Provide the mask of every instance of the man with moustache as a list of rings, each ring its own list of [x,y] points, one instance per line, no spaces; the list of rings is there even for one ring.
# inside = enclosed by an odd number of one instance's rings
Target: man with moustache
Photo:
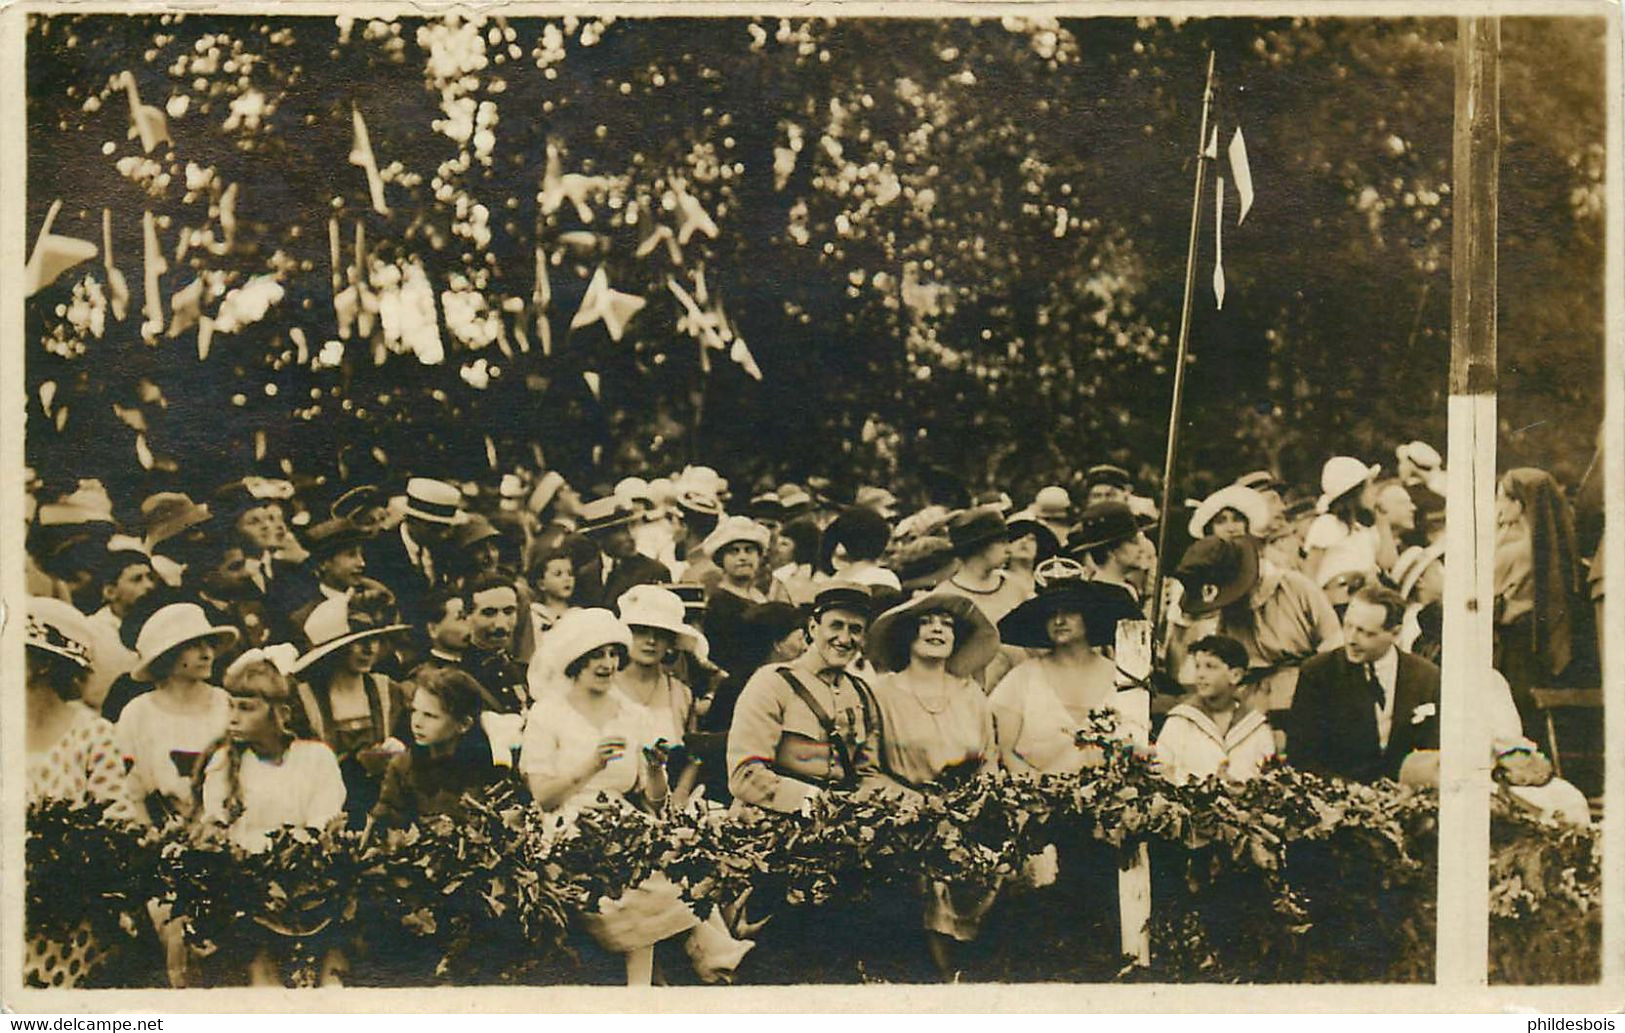
[[[728,788],[737,801],[781,812],[798,812],[824,789],[902,788],[879,772],[877,711],[869,687],[847,670],[860,654],[873,603],[869,592],[862,585],[831,583],[816,595],[807,628],[810,646],[799,658],[786,664],[765,666],[755,673],[740,693],[727,739]]]
[[[522,713],[529,701],[526,685],[526,668],[511,655],[519,615],[519,600],[512,581],[499,574],[487,573],[468,579],[460,595],[468,629],[468,646],[462,658],[462,667],[476,679],[504,713]]]

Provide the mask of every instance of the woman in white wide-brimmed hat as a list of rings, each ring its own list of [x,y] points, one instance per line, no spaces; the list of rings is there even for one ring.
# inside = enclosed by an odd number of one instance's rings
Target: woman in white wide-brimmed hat
[[[1377,521],[1370,507],[1374,481],[1382,468],[1350,456],[1335,456],[1324,463],[1320,480],[1322,491],[1315,505],[1319,515],[1305,533],[1303,572],[1318,583],[1325,583],[1320,571],[1323,564],[1334,566],[1338,571],[1357,571],[1373,577],[1398,557],[1391,540],[1385,541],[1384,525]]]
[[[106,820],[133,821],[138,817],[115,742],[113,726],[80,701],[81,688],[94,664],[93,637],[87,618],[71,604],[57,598],[29,597],[25,625],[26,661],[26,798],[29,804],[53,802],[76,808],[101,805]],[[23,968],[25,985],[72,988],[93,974],[109,957],[108,944],[96,935],[88,918],[71,930],[28,927]]]
[[[629,661],[617,677],[616,688],[624,697],[648,709],[653,715],[658,736],[674,744],[683,743],[703,713],[703,707],[697,712],[693,691],[672,671],[672,663],[681,652],[704,659],[710,650],[703,634],[685,622],[685,605],[680,597],[668,589],[653,585],[637,585],[621,595],[616,603],[620,618],[630,631]],[[693,757],[684,757],[669,773],[676,773],[672,791],[679,806],[685,804],[700,774]]]
[[[377,799],[384,770],[392,758],[408,748],[394,733],[405,707],[397,688],[387,676],[375,670],[387,636],[410,626],[392,621],[393,599],[382,586],[366,587],[349,596],[326,600],[313,609],[303,625],[308,645],[289,672],[298,679],[297,694],[303,717],[316,738],[328,744],[339,761],[347,792],[345,807],[351,827],[360,827]]]
[[[149,813],[159,821],[171,813],[189,813],[192,800],[191,779],[198,759],[227,729],[230,712],[230,695],[212,682],[218,654],[238,642],[239,630],[227,625],[211,625],[201,605],[179,601],[158,608],[143,624],[136,638],[137,665],[131,674],[136,681],[155,683],[151,691],[135,698],[121,712],[115,736],[130,768],[131,791],[147,802]]]
[[[1189,533],[1193,540],[1212,535],[1223,538],[1234,538],[1249,534],[1263,540],[1271,520],[1270,504],[1264,495],[1253,488],[1239,484],[1230,484],[1212,493],[1197,504],[1188,526]]]
[[[550,689],[539,693],[527,716],[519,765],[539,808],[557,812],[588,803],[602,793],[624,798],[637,797],[651,805],[663,802],[667,794],[663,749],[656,746],[661,737],[652,713],[615,690],[616,681],[629,658],[633,637],[625,624],[606,608],[586,608],[568,612],[549,632],[542,646],[543,666],[551,669]]]

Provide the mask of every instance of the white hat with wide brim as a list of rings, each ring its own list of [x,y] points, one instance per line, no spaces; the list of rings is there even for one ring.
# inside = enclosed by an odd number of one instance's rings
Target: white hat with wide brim
[[[569,611],[543,635],[540,645],[533,654],[527,673],[527,680],[533,700],[567,685],[564,672],[574,661],[606,645],[619,644],[629,652],[631,645],[630,629],[608,609],[593,607]]]
[[[194,603],[175,603],[160,608],[147,619],[137,636],[136,649],[139,661],[130,676],[137,681],[152,681],[151,664],[160,657],[182,646],[199,641],[211,641],[221,648],[229,648],[241,637],[238,629],[228,625],[211,625],[202,607]]]
[[[351,626],[348,596],[325,600],[314,608],[304,621],[304,631],[311,645],[293,665],[290,673],[302,672],[321,659],[356,642],[371,638],[409,629],[410,625],[399,623],[356,629]]]
[[[1357,458],[1346,456],[1337,456],[1330,459],[1324,464],[1321,475],[1322,493],[1315,504],[1318,512],[1325,513],[1336,500],[1380,473],[1380,464],[1367,464]]]
[[[684,621],[685,607],[682,599],[673,592],[655,585],[643,584],[631,587],[616,600],[621,622],[629,628],[646,627],[668,631],[676,637],[678,648],[691,653],[708,654],[708,644],[701,633]]]
[[[1248,532],[1256,537],[1262,537],[1270,518],[1270,508],[1267,500],[1255,489],[1237,484],[1231,484],[1219,489],[1208,496],[1198,504],[1188,526],[1189,534],[1194,540],[1205,536],[1207,526],[1225,509],[1231,509],[1241,514],[1248,522]]]
[[[701,551],[708,556],[713,556],[721,549],[730,544],[737,542],[750,542],[765,551],[771,539],[771,532],[763,525],[748,517],[735,515],[723,518],[713,532],[702,542]]]

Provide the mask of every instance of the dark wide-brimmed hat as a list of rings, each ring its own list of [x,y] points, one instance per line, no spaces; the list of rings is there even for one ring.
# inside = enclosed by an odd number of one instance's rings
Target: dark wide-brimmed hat
[[[1005,644],[1033,648],[1050,648],[1052,644],[1047,625],[1053,615],[1060,612],[1078,613],[1084,618],[1086,636],[1091,644],[1113,642],[1117,623],[1121,620],[1142,618],[1143,614],[1128,591],[1123,587],[1107,583],[1077,579],[1065,579],[1050,584],[1004,616],[998,624],[999,637]]]
[[[1069,536],[1065,550],[1072,555],[1099,547],[1113,545],[1135,538],[1146,527],[1136,517],[1132,509],[1126,502],[1104,501],[1090,506],[1084,511],[1078,529]]]
[[[846,509],[825,529],[820,545],[819,570],[833,571],[832,561],[838,547],[844,547],[848,554],[869,559],[879,559],[890,540],[892,529],[890,523],[876,511],[865,507],[852,506]]]
[[[1180,604],[1185,613],[1194,616],[1212,613],[1247,595],[1257,583],[1260,575],[1257,541],[1249,535],[1234,539],[1204,538],[1194,543],[1184,554],[1174,574],[1184,587],[1185,594]]]
[[[952,518],[948,525],[949,537],[956,555],[962,557],[974,554],[993,542],[1008,540],[1008,527],[1004,518],[997,510],[990,508],[977,508],[963,511]]]
[[[949,673],[958,677],[972,676],[983,669],[997,654],[1000,644],[998,632],[976,604],[967,597],[947,592],[935,592],[925,594],[887,610],[874,620],[866,639],[865,654],[879,671],[900,671],[909,665],[910,647],[920,618],[932,613],[946,613],[953,619],[955,628],[954,646],[946,664]]]
[[[1041,562],[1058,554],[1060,550],[1060,543],[1054,531],[1036,519],[1023,517],[1010,521],[1007,526],[1007,539],[1013,542],[1030,535],[1036,538],[1037,548],[1035,563]]]
[[[363,545],[373,538],[371,534],[347,519],[331,519],[314,525],[305,532],[305,547],[313,559],[319,560],[351,547]]]

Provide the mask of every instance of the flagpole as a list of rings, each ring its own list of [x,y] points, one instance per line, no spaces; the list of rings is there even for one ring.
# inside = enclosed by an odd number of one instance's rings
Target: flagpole
[[[1213,91],[1215,52],[1210,49],[1202,105],[1191,218],[1190,222],[1181,314],[1177,342],[1173,389],[1163,473],[1156,552],[1157,569],[1152,600],[1154,619],[1153,644],[1161,642],[1164,623],[1163,586],[1167,560],[1166,554],[1173,501],[1173,473],[1176,460],[1197,255],[1197,249],[1208,156],[1208,127]]]

